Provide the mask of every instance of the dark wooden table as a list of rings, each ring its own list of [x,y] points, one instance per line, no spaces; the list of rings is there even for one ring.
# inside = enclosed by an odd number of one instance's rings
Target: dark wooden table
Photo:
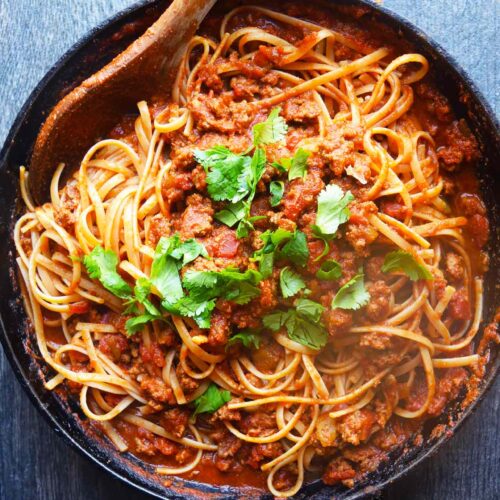
[[[82,500],[90,499],[101,500],[118,498],[137,499],[145,497],[106,474],[72,450],[52,432],[33,407],[13,376],[4,356],[0,353],[0,500]],[[0,144],[4,140],[17,112],[35,85],[58,58],[90,28],[119,10],[131,4],[131,0],[0,0]],[[439,453],[383,492],[381,499],[436,499],[459,500],[466,499],[487,500],[500,498],[500,396],[498,379],[485,401],[458,433]],[[447,49],[472,76],[498,114],[499,103],[499,74],[495,49],[499,52],[500,0],[385,0],[386,6],[411,20]]]

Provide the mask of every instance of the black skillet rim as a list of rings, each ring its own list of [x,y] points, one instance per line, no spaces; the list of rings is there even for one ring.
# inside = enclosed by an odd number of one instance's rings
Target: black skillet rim
[[[55,431],[61,434],[69,444],[81,454],[115,477],[143,492],[161,498],[186,498],[178,489],[162,488],[147,479],[145,475],[135,473],[115,460],[107,458],[99,449],[99,443],[92,442],[92,437],[84,436],[83,443],[75,438],[53,414],[37,392],[29,378],[28,368],[23,368],[6,333],[6,325],[0,315],[1,334],[0,338],[7,358],[19,382],[30,398],[32,403]],[[496,135],[498,148],[499,126],[498,121],[489,104],[463,69],[444,49],[406,19],[379,5],[375,5],[366,0],[342,0],[336,4],[363,6],[381,16],[382,21],[393,27],[399,27],[401,33],[410,38],[412,44],[421,46],[440,61],[467,93],[475,99],[477,108],[484,113],[483,118]],[[44,90],[56,81],[62,69],[98,36],[115,26],[123,24],[129,16],[133,17],[150,6],[157,4],[157,0],[142,0],[112,16],[98,25],[71,47],[51,68],[29,96],[19,112],[10,130],[0,154],[0,171],[5,169],[10,151],[21,126]],[[440,446],[450,439],[465,419],[476,409],[490,387],[497,373],[500,364],[498,355],[490,367],[482,385],[480,394],[472,404],[460,413],[451,431],[434,440],[429,446],[416,450],[414,456],[404,458],[400,468],[375,483],[365,484],[360,488],[340,493],[342,498],[354,499],[379,491],[390,483],[400,478],[422,461],[437,451]],[[238,493],[234,488],[222,487],[213,487],[199,483],[187,482],[200,494],[220,492],[219,498],[234,498]],[[316,482],[307,487],[307,498],[328,498],[334,492],[330,488],[322,486]],[[74,427],[77,432],[83,432],[80,427]],[[238,494],[247,496],[241,489]],[[306,496],[306,491],[298,496]]]

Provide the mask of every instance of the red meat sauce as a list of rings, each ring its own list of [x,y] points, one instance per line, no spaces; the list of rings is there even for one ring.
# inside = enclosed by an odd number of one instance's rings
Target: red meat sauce
[[[170,216],[156,215],[152,220],[146,237],[153,247],[161,237],[178,233],[183,239],[195,238],[204,245],[212,260],[199,259],[190,265],[197,270],[220,270],[230,266],[245,269],[252,265],[249,259],[260,246],[258,235],[268,229],[299,229],[306,234],[311,258],[301,273],[311,293],[310,298],[328,307],[336,291],[363,267],[369,283],[370,303],[359,312],[329,308],[322,317],[333,344],[356,322],[381,322],[388,316],[390,291],[380,270],[384,258],[376,252],[378,233],[366,222],[369,215],[379,211],[403,221],[408,213],[399,197],[385,197],[382,202],[363,201],[363,195],[374,182],[360,152],[363,131],[347,125],[332,125],[319,149],[309,158],[307,177],[286,182],[283,201],[274,209],[269,203],[268,184],[278,173],[268,168],[258,186],[251,213],[267,217],[257,222],[255,234],[239,240],[234,231],[213,219],[222,204],[212,201],[207,193],[206,174],[194,159],[193,150],[222,145],[241,153],[251,145],[251,126],[267,117],[267,111],[250,108],[245,100],[273,95],[285,87],[268,72],[270,63],[283,56],[279,52],[261,47],[253,60],[240,64],[241,75],[234,77],[225,88],[213,67],[203,67],[200,73],[203,92],[187,104],[194,116],[195,129],[189,138],[179,133],[164,134],[173,163],[161,186]],[[387,458],[388,453],[418,435],[422,421],[411,422],[392,415],[396,392],[409,408],[418,408],[425,398],[425,379],[418,378],[413,391],[408,393],[393,380],[386,381],[372,404],[334,422],[326,418],[311,439],[325,468],[323,479],[328,484],[342,483],[349,486]],[[456,120],[446,99],[427,81],[416,86],[412,113],[435,140],[439,162],[445,177],[444,194],[454,214],[468,217],[466,244],[476,276],[484,273],[488,264],[484,250],[489,234],[488,220],[472,165],[479,157],[478,145],[464,123]],[[78,320],[112,323],[118,332],[101,336],[96,347],[136,379],[148,401],[149,417],[178,438],[188,435],[187,422],[191,410],[179,412],[171,389],[162,380],[161,373],[167,348],[181,344],[177,334],[167,325],[149,346],[143,345],[139,334],[127,339],[124,327],[126,317],[93,308],[84,302],[76,307],[70,323],[70,332]],[[221,424],[226,419],[250,435],[265,435],[277,431],[273,413],[232,411],[223,406],[215,415],[197,417],[219,444],[219,452],[205,453],[201,463],[187,476],[203,482],[264,487],[265,475],[258,467],[283,452],[280,444],[255,445],[239,442]],[[274,274],[260,284],[261,295],[244,306],[221,300],[216,304],[210,331],[200,332],[209,336],[205,348],[212,353],[224,352],[231,330],[261,327],[260,317],[280,305],[278,290],[279,268],[286,264],[278,262]],[[318,194],[332,182],[353,193],[356,199],[350,206],[352,217],[339,231],[340,235],[321,259],[324,244],[312,235]],[[195,452],[121,420],[115,425],[132,452],[151,464],[177,466],[193,459]],[[268,146],[267,153],[270,161],[292,156],[300,140],[317,135],[318,109],[306,94],[284,103],[282,114],[290,125],[285,146]],[[362,54],[383,45],[381,39],[347,21],[347,16],[334,17],[317,8],[286,6],[284,11],[337,30],[356,42]],[[357,348],[361,365],[368,376],[401,361],[397,341],[386,335],[362,335]],[[470,373],[462,369],[436,370],[437,388],[427,416],[440,415],[448,402],[458,396]],[[280,23],[243,12],[231,20],[230,30],[247,25],[259,26],[297,45],[307,35],[299,28],[284,28]],[[262,347],[249,353],[258,369],[271,372],[282,355],[282,348],[265,334]],[[451,252],[445,256],[446,267],[436,281],[436,291],[443,290],[448,283],[457,286],[463,276],[464,264],[460,256]],[[453,320],[470,319],[472,305],[466,291],[459,287],[449,304]],[[334,258],[342,265],[343,277],[337,282],[319,281],[315,276],[323,261]],[[133,132],[134,117],[126,116],[111,134],[136,145]],[[178,368],[177,376],[186,395],[197,389],[200,384]],[[296,478],[296,471],[285,467],[276,477],[276,483],[289,488]],[[348,164],[367,174],[368,185],[364,186],[344,173]],[[88,371],[88,359],[72,354],[69,360],[74,370]],[[213,35],[221,19],[217,15],[205,21],[201,31]],[[72,225],[65,211],[72,201],[69,195],[61,197],[60,221]],[[337,59],[360,57],[339,44],[335,47]],[[59,329],[48,329],[47,338],[56,343],[65,343]],[[160,101],[150,105],[153,116],[170,104]],[[239,355],[242,348],[237,346],[229,355]],[[68,384],[71,391],[78,390],[77,384]]]
[[[157,466],[170,467],[179,467],[180,461],[191,461],[194,457],[196,452],[187,449],[183,446],[163,438],[156,437],[147,431],[139,429],[136,426],[120,420],[115,426],[127,444],[130,452],[138,456],[146,462]],[[188,473],[178,476],[202,482],[208,481],[212,484],[219,485],[241,486],[242,485],[264,489],[266,484],[266,475],[256,468],[250,466],[238,468],[237,474],[220,470],[222,464],[217,465],[217,453],[205,452],[201,462],[196,468]]]

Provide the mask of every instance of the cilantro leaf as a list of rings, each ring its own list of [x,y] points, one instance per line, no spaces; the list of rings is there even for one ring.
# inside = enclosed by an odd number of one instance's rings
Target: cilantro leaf
[[[111,249],[105,250],[100,246],[96,246],[89,255],[84,256],[83,261],[90,278],[98,279],[106,289],[118,297],[124,299],[129,299],[133,291],[128,284],[120,275],[117,271],[118,257]]]
[[[194,416],[201,413],[213,413],[225,404],[231,400],[231,393],[226,390],[219,389],[215,383],[211,383],[203,394],[193,401],[195,407]]]
[[[255,195],[258,184],[266,168],[266,151],[260,146],[283,140],[287,127],[285,120],[279,116],[280,108],[278,107],[273,109],[265,121],[254,126],[253,130],[254,140],[254,151],[252,157],[232,153],[227,147],[217,146],[206,151],[195,150],[195,158],[204,168],[207,173],[207,190],[212,199],[216,201],[228,201],[232,203],[215,215],[216,219],[230,227],[239,222],[236,233],[239,238],[245,237],[254,229],[253,222],[259,219],[250,216],[251,203]]]
[[[329,253],[330,249],[329,239],[331,241],[331,237],[319,234],[314,234],[314,225],[313,227],[313,233],[316,238],[322,241],[323,241],[324,246],[323,250],[320,255],[317,256],[313,261],[313,262],[317,262],[324,258]]]
[[[290,317],[286,324],[288,335],[291,339],[301,344],[316,350],[320,349],[326,345],[328,338],[328,334],[324,328],[317,324],[313,323],[297,314]]]
[[[138,314],[137,303],[139,303],[143,305],[147,313],[157,316],[161,316],[160,311],[156,307],[149,299],[148,297],[151,292],[151,282],[147,279],[141,276],[136,282],[134,289],[134,296],[126,303],[128,307],[125,311],[125,313],[129,313]]]
[[[254,197],[257,185],[263,174],[265,170],[266,162],[267,161],[266,156],[265,150],[260,147],[256,148],[252,157],[250,166],[251,170],[251,175],[249,184],[250,186],[250,201]]]
[[[194,154],[196,159],[204,168],[207,173],[206,181],[207,183],[207,190],[212,199],[216,201],[228,200],[234,203],[245,197],[249,191],[249,177],[251,177],[251,161],[250,157],[237,154],[232,152],[227,148],[223,146],[217,146],[205,151],[195,150]]]
[[[255,230],[253,223],[256,221],[261,220],[266,218],[266,216],[254,216],[242,219],[238,225],[236,232],[236,236],[241,239],[247,237],[251,231]]]
[[[270,185],[269,183],[269,188],[271,196],[271,200],[270,202],[272,207],[279,205],[283,196],[284,192],[284,182],[282,181],[271,181]]]
[[[284,157],[279,160],[280,161],[275,161],[271,163],[271,167],[272,166],[282,173],[287,173],[291,166],[292,158]]]
[[[261,234],[260,238],[263,242],[262,248],[256,251],[253,256],[252,260],[259,263],[259,271],[262,275],[265,278],[271,275],[273,269],[275,253],[280,245],[291,238],[293,233],[279,227],[276,231],[272,231],[268,230]]]
[[[251,269],[241,272],[236,269],[228,268],[221,271],[200,271],[190,270],[185,273],[183,280],[183,285],[189,292],[189,297],[196,302],[202,302],[211,300],[217,298],[222,298],[233,301],[239,304],[246,304],[252,299],[260,295],[260,289],[256,286],[262,278],[261,274],[257,271]]]
[[[307,160],[311,153],[301,148],[299,148],[295,153],[293,158],[292,158],[290,167],[288,171],[288,180],[290,181],[297,178],[301,178],[305,177],[307,170]]]
[[[183,291],[176,260],[166,254],[161,255],[157,255],[154,260],[151,268],[150,281],[156,288],[162,297],[169,302],[173,302],[183,296]]]
[[[302,298],[296,301],[296,310],[301,316],[314,322],[320,322],[321,315],[324,311],[325,307],[318,303],[309,299]]]
[[[277,246],[286,241],[290,239],[293,235],[293,233],[288,230],[282,228],[278,228],[270,234],[270,241],[272,245]]]
[[[128,319],[125,324],[125,326],[128,336],[138,332],[142,330],[145,324],[154,320],[160,320],[165,321],[167,320],[160,315],[156,315],[147,313]]]
[[[141,303],[147,300],[147,298],[151,291],[151,284],[149,280],[141,276],[136,282],[134,289],[134,294],[136,299]]]
[[[341,266],[336,260],[330,259],[322,263],[319,270],[317,271],[316,276],[318,279],[326,281],[331,280],[335,280],[339,279],[342,275],[342,271]]]
[[[175,248],[171,251],[170,256],[178,260],[182,260],[181,266],[184,266],[193,261],[199,256],[208,257],[208,254],[206,248],[194,238],[191,238],[181,243]]]
[[[262,320],[264,327],[273,331],[278,331],[287,324],[287,322],[292,314],[296,314],[295,313],[294,309],[290,309],[286,311],[276,311],[272,313],[265,315]]]
[[[249,348],[253,346],[256,350],[259,348],[262,339],[257,330],[247,329],[235,334],[230,337],[227,343],[226,348],[236,344],[236,343],[240,342],[244,347]]]
[[[318,209],[314,229],[320,235],[325,235],[332,236],[337,232],[339,225],[347,222],[350,216],[350,212],[347,205],[355,198],[349,190],[345,194],[340,187],[334,184],[330,184],[318,195]]]
[[[370,299],[370,295],[366,289],[364,283],[364,274],[358,274],[339,289],[332,302],[332,308],[336,308],[352,310],[357,310],[367,304]]]
[[[210,328],[211,313],[215,307],[216,298],[198,301],[191,297],[187,296],[182,298],[171,308],[171,312],[178,315],[192,318],[200,328]],[[164,306],[168,307],[168,303]]]
[[[254,125],[253,130],[253,141],[255,146],[271,144],[283,140],[287,132],[288,127],[284,118],[279,116],[281,109],[280,107],[274,107],[265,121]]]
[[[150,281],[156,288],[167,302],[172,303],[184,295],[179,274],[179,269],[183,266],[193,261],[199,256],[207,257],[208,254],[204,246],[194,239],[190,239],[182,242],[178,234],[168,238],[164,237],[160,238],[156,248],[151,270]]]
[[[295,153],[293,157],[283,157],[277,162],[273,162],[272,166],[284,173],[288,172],[288,180],[290,181],[297,178],[301,178],[305,177],[307,170],[307,160],[311,153],[301,148],[299,148]]]
[[[392,271],[403,271],[413,282],[421,279],[432,280],[433,277],[429,270],[423,265],[417,262],[413,255],[402,250],[399,250],[388,253],[385,257],[382,269],[383,273],[388,273]]]
[[[225,298],[234,302],[241,305],[247,304],[249,302],[254,298],[258,297],[261,293],[260,288],[248,282],[242,282],[237,285],[233,285],[231,290],[228,290],[225,294]]]
[[[236,223],[244,218],[247,212],[247,208],[245,202],[239,201],[240,202],[228,204],[224,209],[220,211],[215,214],[215,219],[221,222],[229,227],[233,227]]]
[[[295,272],[287,266],[280,271],[280,285],[283,297],[288,298],[293,296],[299,292],[302,289],[306,287],[305,283],[298,273]]]
[[[284,311],[277,311],[263,317],[263,323],[266,328],[274,331],[278,331],[284,327],[287,331],[288,336],[293,340],[312,349],[319,349],[326,345],[329,336],[320,321],[324,307],[313,301],[306,299],[299,299],[297,302],[297,308]]]
[[[291,262],[299,266],[304,267],[309,259],[309,251],[306,236],[303,232],[296,230],[291,237],[288,242],[284,245],[280,251],[280,257],[284,257],[288,258]]]
[[[274,251],[270,252],[262,255],[259,260],[259,269],[264,279],[272,275],[274,263]]]

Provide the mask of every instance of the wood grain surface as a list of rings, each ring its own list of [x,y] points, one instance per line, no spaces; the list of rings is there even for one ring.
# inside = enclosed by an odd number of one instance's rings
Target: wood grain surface
[[[71,449],[51,430],[32,406],[12,374],[4,355],[0,351],[0,500],[78,500],[137,499],[145,497],[110,477]],[[0,144],[4,141],[9,128],[22,104],[41,77],[67,49],[93,26],[130,4],[131,0],[0,0]],[[479,409],[447,444],[434,456],[380,494],[383,499],[491,500],[500,498],[500,382],[498,379]],[[385,0],[384,5],[412,21],[448,50],[470,74],[498,114],[500,99],[498,63],[500,0]]]

